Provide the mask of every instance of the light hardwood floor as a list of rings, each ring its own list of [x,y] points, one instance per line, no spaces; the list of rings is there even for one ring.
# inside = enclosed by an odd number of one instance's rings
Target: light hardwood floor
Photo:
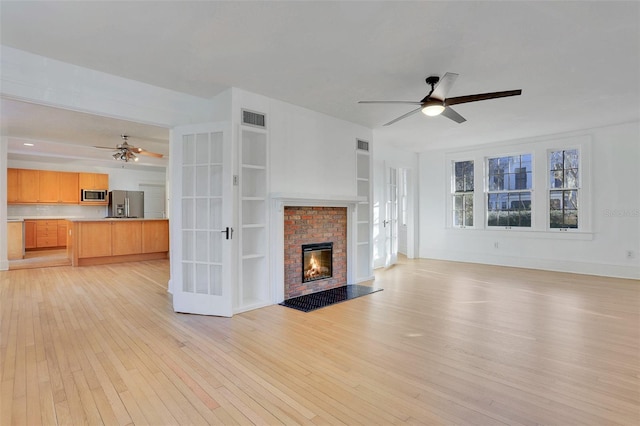
[[[1,334],[1,425],[114,424],[381,424],[640,425],[640,285],[638,281],[438,261],[403,259],[398,266],[377,273],[375,284],[385,290],[307,314],[276,305],[237,315],[230,319],[173,313],[167,289],[168,260],[75,268],[61,267],[0,272]]]

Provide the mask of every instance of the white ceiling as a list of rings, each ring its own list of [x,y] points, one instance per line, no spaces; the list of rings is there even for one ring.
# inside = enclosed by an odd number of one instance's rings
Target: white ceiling
[[[1,0],[1,44],[62,61],[208,99],[231,86],[301,106],[375,129],[375,138],[412,151],[495,142],[640,120],[640,2],[490,1],[455,2],[451,1],[380,2],[349,1],[247,2],[210,1],[32,2]],[[77,145],[116,145],[122,132],[140,137],[131,143],[166,154],[167,129],[5,100],[1,101],[3,133],[12,137],[52,142],[53,146],[71,144],[77,154]],[[411,106],[357,104],[358,100],[420,100],[429,90],[423,79],[430,75],[442,75],[447,71],[461,74],[448,96],[517,89],[523,89],[523,96],[459,105],[454,108],[469,121],[459,125],[443,117],[428,118],[419,113],[386,128],[381,125],[411,110]]]

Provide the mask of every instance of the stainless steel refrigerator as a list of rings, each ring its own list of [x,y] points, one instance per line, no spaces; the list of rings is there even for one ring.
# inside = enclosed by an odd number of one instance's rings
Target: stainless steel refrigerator
[[[128,218],[144,218],[144,191],[134,191],[114,190],[109,192],[109,196],[108,217]]]

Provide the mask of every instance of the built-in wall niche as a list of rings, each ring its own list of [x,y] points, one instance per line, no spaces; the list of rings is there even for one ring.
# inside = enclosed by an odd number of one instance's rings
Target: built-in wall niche
[[[270,303],[270,296],[268,250],[268,214],[267,205],[268,183],[268,133],[262,129],[241,125],[239,136],[239,150],[240,166],[239,180],[240,190],[239,217],[240,227],[239,232],[240,252],[239,284],[235,299],[234,312],[240,312],[266,305]]]
[[[355,270],[356,282],[366,281],[372,279],[372,260],[371,225],[371,156],[368,148],[370,145],[367,141],[356,140],[356,179],[358,202],[356,216],[357,220],[356,227],[356,266]]]

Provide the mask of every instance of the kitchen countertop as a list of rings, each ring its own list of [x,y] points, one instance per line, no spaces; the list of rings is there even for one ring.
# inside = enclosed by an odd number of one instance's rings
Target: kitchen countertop
[[[69,221],[74,222],[97,222],[128,221],[148,221],[169,220],[166,218],[70,218]]]
[[[9,216],[6,221],[13,221],[34,220],[70,220],[78,218],[79,217],[69,216]]]

